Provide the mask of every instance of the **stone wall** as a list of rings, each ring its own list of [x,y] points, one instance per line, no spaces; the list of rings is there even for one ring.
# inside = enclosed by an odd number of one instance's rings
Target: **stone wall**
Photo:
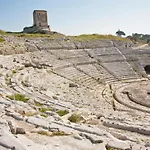
[[[50,33],[50,29],[45,27],[46,28],[42,27],[30,26],[32,27],[26,27],[23,29],[23,33]]]
[[[32,27],[25,27],[23,30],[24,33],[33,33],[34,31],[34,26],[30,26]]]

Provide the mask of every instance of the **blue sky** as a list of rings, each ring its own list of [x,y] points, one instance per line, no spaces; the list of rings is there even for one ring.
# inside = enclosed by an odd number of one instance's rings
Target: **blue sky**
[[[49,23],[51,30],[60,32],[69,35],[88,34],[92,33],[107,34],[114,34],[119,29],[123,30],[127,35],[134,33],[146,33],[150,34],[150,0],[0,0],[0,29],[8,31],[20,31],[26,26],[31,26],[33,23],[32,18],[32,14],[34,9],[43,9],[48,11],[48,17]]]

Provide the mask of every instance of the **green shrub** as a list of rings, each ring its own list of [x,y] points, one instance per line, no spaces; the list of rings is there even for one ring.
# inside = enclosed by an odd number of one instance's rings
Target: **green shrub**
[[[40,107],[44,105],[36,101],[34,101],[35,106]]]
[[[40,114],[40,116],[43,116],[41,117],[47,118],[47,115],[45,114]]]
[[[57,113],[59,116],[63,116],[69,113],[69,111],[67,110],[58,110]]]
[[[6,78],[10,77],[9,74],[6,74]]]
[[[18,72],[16,70],[12,70],[12,74],[14,74]]]
[[[26,102],[30,99],[24,96],[26,95],[18,94],[11,94],[13,95],[8,95],[7,97],[12,100],[14,100],[23,102],[27,103]]]
[[[81,121],[82,119],[83,121],[83,117],[81,117],[81,115],[75,113],[71,115],[68,119],[71,123],[72,122],[76,123]]]
[[[6,76],[5,78],[5,82],[7,85],[11,85],[12,84],[11,79],[10,77]]]
[[[39,111],[43,113],[45,113],[47,111],[52,111],[52,109],[51,108],[47,108],[41,107],[43,108],[39,108]]]
[[[5,41],[1,36],[0,38],[0,43]]]

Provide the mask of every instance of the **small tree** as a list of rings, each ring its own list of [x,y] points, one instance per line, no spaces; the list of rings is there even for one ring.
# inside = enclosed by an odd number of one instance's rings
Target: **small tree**
[[[116,35],[121,37],[127,35],[122,31],[118,30],[116,33]]]

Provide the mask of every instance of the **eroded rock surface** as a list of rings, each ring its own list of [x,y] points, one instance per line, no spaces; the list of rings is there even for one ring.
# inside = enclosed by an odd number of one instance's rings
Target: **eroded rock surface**
[[[5,36],[5,43],[0,43],[0,48],[1,54],[12,54],[10,55],[0,55],[0,117],[0,149],[21,150],[34,150],[36,149],[45,150],[51,149],[56,150],[110,150],[111,148],[125,150],[150,150],[150,121],[150,109],[149,102],[150,98],[149,83],[149,78],[143,68],[150,63],[149,56],[150,47],[132,47],[131,43],[127,47],[127,43],[116,41],[104,40],[94,41],[74,42],[68,39],[50,40],[45,38],[27,39],[19,37]]]

